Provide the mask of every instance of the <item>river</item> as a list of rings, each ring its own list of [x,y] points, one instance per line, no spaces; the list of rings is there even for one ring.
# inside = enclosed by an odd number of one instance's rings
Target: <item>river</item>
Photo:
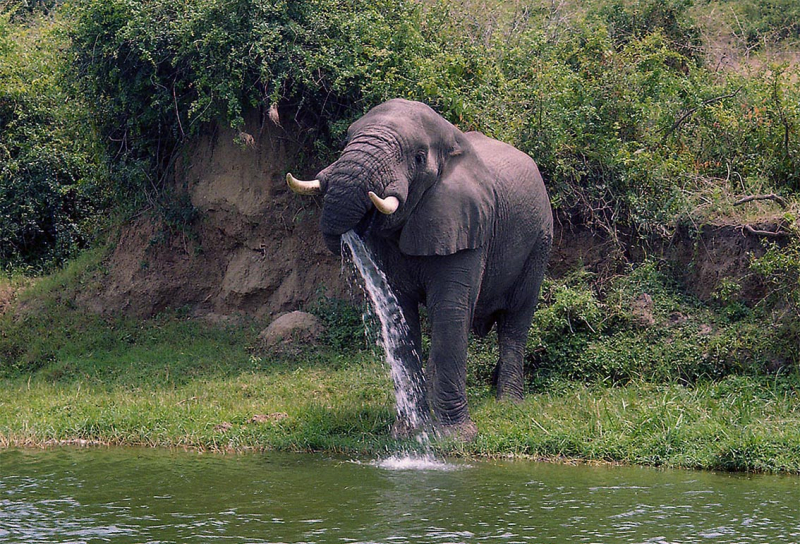
[[[279,543],[355,543],[546,542],[569,543],[800,543],[800,479],[793,477],[717,473],[616,466],[579,466],[521,461],[412,461],[396,458],[373,461],[308,454],[216,454],[140,449],[60,448],[42,451],[0,450],[0,542],[7,543]]]

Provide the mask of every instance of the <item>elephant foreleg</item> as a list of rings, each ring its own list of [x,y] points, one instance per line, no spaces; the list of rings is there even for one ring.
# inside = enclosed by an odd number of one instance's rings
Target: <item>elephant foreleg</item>
[[[430,414],[428,406],[426,387],[421,358],[422,348],[418,303],[411,301],[399,300],[408,329],[408,334],[406,340],[400,347],[398,355],[402,367],[395,371],[403,372],[405,376],[395,376],[395,393],[398,400],[398,417],[391,432],[396,439],[408,436],[422,428],[427,427],[430,422]]]
[[[476,430],[470,419],[466,391],[466,367],[468,336],[479,291],[482,272],[482,253],[478,250],[468,250],[441,259],[432,276],[427,292],[427,304],[431,327],[431,342],[427,374],[432,383],[430,389],[434,413],[441,430],[446,434],[454,434],[468,441],[475,436]]]

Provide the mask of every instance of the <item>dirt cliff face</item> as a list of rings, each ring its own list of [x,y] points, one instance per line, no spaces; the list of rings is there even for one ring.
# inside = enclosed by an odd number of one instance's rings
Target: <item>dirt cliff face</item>
[[[334,297],[349,296],[341,272],[341,261],[327,251],[318,232],[320,201],[309,197],[301,198],[287,190],[284,177],[289,165],[296,164],[300,147],[289,133],[255,113],[248,116],[242,135],[230,129],[217,128],[198,138],[177,165],[174,192],[194,208],[195,219],[187,229],[172,229],[154,214],[144,214],[122,228],[113,252],[104,266],[106,273],[96,287],[84,293],[81,302],[97,313],[123,313],[140,317],[150,316],[168,308],[187,308],[195,315],[222,316],[240,313],[262,317],[300,308],[317,299],[322,292]]]
[[[193,208],[195,220],[183,230],[170,227],[156,214],[143,214],[123,227],[96,283],[79,294],[79,303],[97,313],[147,317],[169,308],[187,308],[192,315],[213,318],[241,314],[267,319],[278,314],[306,307],[322,294],[342,299],[353,296],[342,272],[341,260],[328,252],[319,233],[321,199],[297,196],[287,189],[284,178],[286,171],[296,163],[302,148],[291,134],[255,112],[248,116],[243,133],[218,127],[195,140],[176,167],[174,194]],[[762,241],[733,226],[707,226],[694,234],[678,230],[674,238],[648,253],[680,264],[687,287],[702,299],[709,298],[723,278],[730,277],[742,281],[742,294],[750,303],[764,294],[763,284],[748,271],[750,256],[763,254]],[[644,253],[635,247],[621,248],[598,232],[585,227],[557,223],[549,271],[555,278],[583,266],[604,278],[624,271],[624,262],[642,258]]]

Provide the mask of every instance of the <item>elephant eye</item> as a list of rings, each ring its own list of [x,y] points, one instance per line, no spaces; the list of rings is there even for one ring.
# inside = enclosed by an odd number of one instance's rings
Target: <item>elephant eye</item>
[[[426,161],[426,155],[427,155],[425,151],[418,151],[416,155],[415,156],[415,161],[418,166],[422,166],[425,165]]]

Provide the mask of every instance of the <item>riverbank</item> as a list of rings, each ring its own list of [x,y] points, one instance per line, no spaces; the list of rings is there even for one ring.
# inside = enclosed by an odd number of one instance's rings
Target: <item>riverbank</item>
[[[57,274],[33,281],[20,278],[2,283],[4,298],[0,327],[0,447],[46,447],[63,444],[134,446],[220,451],[320,451],[367,457],[414,446],[393,441],[389,432],[394,419],[394,398],[389,372],[373,339],[366,340],[360,311],[349,304],[322,298],[312,309],[328,327],[316,344],[295,344],[279,350],[260,346],[258,337],[266,322],[246,316],[202,320],[184,310],[169,311],[147,320],[96,315],[77,308],[72,301],[102,263],[103,250],[85,254]],[[468,366],[469,404],[480,434],[473,443],[435,443],[434,448],[443,455],[613,462],[655,466],[800,474],[800,378],[790,362],[770,363],[768,347],[784,337],[759,323],[759,314],[739,306],[708,307],[674,289],[664,274],[644,264],[616,283],[607,285],[603,303],[578,279],[547,284],[528,345],[529,393],[522,404],[498,403],[487,384],[498,352],[494,338],[472,342]],[[651,298],[647,325],[625,310],[644,294]]]
[[[248,332],[242,328],[226,331],[196,322],[171,320],[141,327],[142,339],[125,344],[111,343],[104,349],[63,356],[32,373],[0,379],[0,447],[46,447],[62,444],[163,447],[218,451],[320,451],[353,455],[375,455],[407,446],[390,438],[394,407],[388,371],[369,349],[343,355],[327,348],[311,348],[301,355],[264,358],[247,351]],[[589,385],[570,381],[553,382],[546,390],[531,392],[522,404],[498,403],[487,387],[472,386],[469,391],[471,411],[480,432],[473,444],[438,443],[434,446],[441,455],[567,459],[703,469],[800,473],[800,400],[797,395],[798,383],[792,378],[751,378],[731,376],[691,386],[632,382],[624,386]]]

